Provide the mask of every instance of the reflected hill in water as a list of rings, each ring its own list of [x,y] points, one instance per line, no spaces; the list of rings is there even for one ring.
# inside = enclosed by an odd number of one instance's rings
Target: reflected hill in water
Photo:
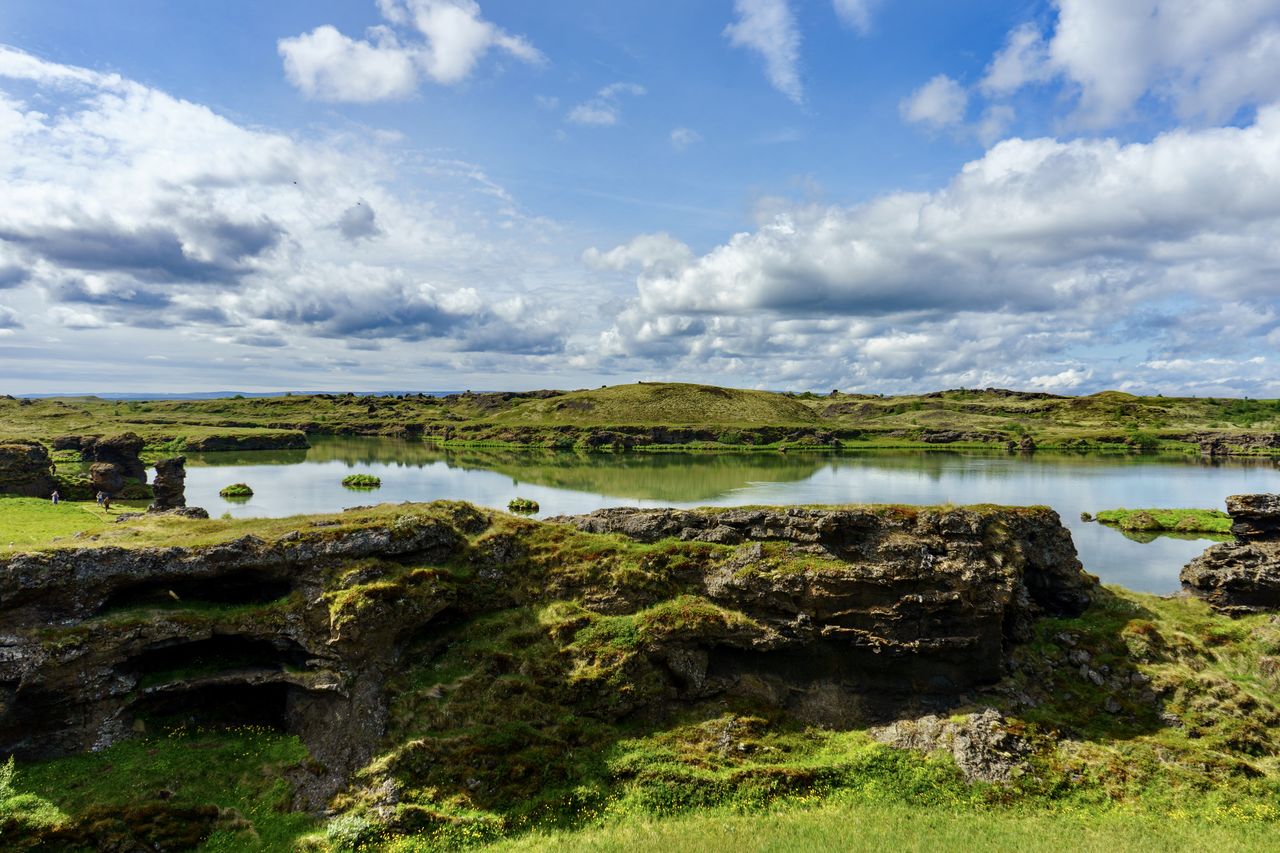
[[[1184,455],[1164,456],[1124,454],[1042,453],[1030,457],[1009,455],[1001,451],[903,450],[865,450],[734,453],[729,452],[619,453],[531,449],[445,447],[421,440],[390,437],[314,437],[308,450],[233,452],[189,454],[191,466],[282,465],[341,463],[352,468],[373,465],[421,468],[441,464],[452,469],[495,472],[511,478],[514,482],[633,500],[684,503],[715,500],[758,483],[795,483],[809,479],[824,468],[864,470],[870,476],[877,473],[911,473],[932,480],[948,478],[1000,478],[1030,464],[1044,469],[1199,464],[1216,467],[1275,466],[1275,461],[1256,459],[1204,459]]]

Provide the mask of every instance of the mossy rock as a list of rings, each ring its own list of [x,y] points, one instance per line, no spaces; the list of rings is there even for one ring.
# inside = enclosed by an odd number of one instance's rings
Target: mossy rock
[[[219,496],[225,499],[247,499],[253,496],[254,492],[250,486],[244,483],[236,483],[227,486],[219,491]]]
[[[364,474],[355,474],[345,477],[342,481],[342,485],[347,488],[352,489],[364,489],[368,490],[380,488],[381,484],[380,478],[376,476]]]
[[[1144,511],[1140,511],[1132,514],[1121,521],[1120,525],[1122,529],[1136,531],[1152,531],[1165,529],[1156,518],[1149,513]]]
[[[524,514],[532,514],[540,511],[540,505],[535,501],[523,498],[515,498],[508,503],[508,509],[510,512]]]

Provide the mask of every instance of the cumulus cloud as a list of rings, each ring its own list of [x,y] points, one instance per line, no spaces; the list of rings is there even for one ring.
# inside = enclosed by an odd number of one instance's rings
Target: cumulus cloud
[[[485,54],[497,50],[529,64],[545,63],[545,57],[525,37],[512,35],[481,17],[480,5],[474,0],[378,0],[378,7],[387,24],[370,28],[363,39],[350,38],[329,24],[277,42],[287,79],[307,97],[325,101],[367,102],[404,98],[414,93],[423,78],[446,85],[459,83],[469,77]]]
[[[595,97],[573,108],[567,115],[568,121],[576,124],[601,127],[617,125],[621,117],[621,96],[644,96],[648,91],[639,84],[627,82],[616,82],[603,87],[597,92]]]
[[[724,33],[731,45],[757,52],[764,61],[767,78],[773,87],[797,104],[803,103],[804,95],[799,68],[801,37],[793,14],[787,0],[735,0],[734,7],[737,18],[725,28]]]
[[[0,50],[0,106],[19,119],[0,122],[0,285],[10,306],[24,305],[24,335],[58,327],[116,336],[127,355],[131,328],[175,338],[194,353],[202,340],[262,349],[292,342],[312,349],[330,340],[429,342],[439,352],[468,352],[479,346],[532,357],[564,349],[561,303],[544,297],[527,304],[529,281],[552,262],[545,249],[549,225],[523,216],[511,196],[476,166],[453,160],[419,160],[416,167],[431,175],[436,196],[402,195],[393,162],[375,143],[351,137],[304,140],[239,125],[202,106],[116,76],[48,63],[7,48]],[[40,111],[14,95],[14,77],[40,99]]]
[[[636,295],[599,343],[610,358],[652,358],[748,375],[769,363],[787,362],[813,385],[920,385],[1027,384],[1063,390],[1152,377],[1138,362],[1186,349],[1185,358],[1229,357],[1260,347],[1272,354],[1277,326],[1273,273],[1280,265],[1280,107],[1270,107],[1249,127],[1169,132],[1146,144],[1123,145],[1113,140],[1009,139],[965,166],[946,187],[931,193],[895,193],[856,207],[797,206],[699,256],[668,235],[655,235],[585,257],[590,264],[637,268]],[[1131,347],[1146,342],[1128,366],[1105,372],[1092,368],[1091,347]],[[1206,321],[1204,306],[1232,307],[1219,324]],[[1267,387],[1257,375],[1241,388]]]
[[[1014,29],[990,66],[982,83],[983,91],[996,95],[1007,94],[1026,85],[1058,78],[1076,93],[1076,120],[1084,126],[1103,127],[1127,119],[1138,104],[1148,94],[1169,105],[1181,119],[1216,123],[1230,119],[1241,108],[1280,99],[1280,77],[1274,71],[1280,64],[1280,0],[1244,0],[1210,3],[1195,0],[1055,0],[1058,15],[1050,33],[1042,33],[1036,25],[1026,24]]]
[[[377,223],[376,212],[371,204],[362,199],[344,211],[337,223],[337,228],[344,238],[353,242],[363,239],[379,236],[382,232]]]
[[[958,125],[963,122],[968,103],[968,93],[958,82],[940,73],[906,98],[900,104],[900,113],[907,122],[922,124],[935,129]]]

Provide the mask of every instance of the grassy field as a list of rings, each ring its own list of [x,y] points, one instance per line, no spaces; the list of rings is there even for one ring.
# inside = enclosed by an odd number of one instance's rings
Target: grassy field
[[[1121,508],[1101,511],[1096,514],[1096,520],[1102,523],[1116,526],[1123,530],[1130,531],[1229,534],[1232,522],[1230,516],[1220,510],[1204,509],[1129,509]]]
[[[1202,433],[1218,435],[1233,452],[1274,453],[1272,436],[1280,432],[1280,400],[1143,397],[1117,392],[1071,397],[994,390],[959,390],[889,397],[838,392],[793,394],[674,383],[638,383],[591,390],[418,396],[301,395],[185,401],[108,401],[95,398],[20,400],[0,397],[0,436],[47,440],[63,434],[136,432],[146,440],[150,452],[238,449],[288,445],[306,435],[396,435],[474,445],[572,447],[633,443],[644,446],[779,448],[812,446],[913,447],[946,443],[956,446],[1000,445],[1030,435],[1040,447],[1100,450],[1196,450]]]
[[[731,850],[746,853],[807,853],[811,851],[965,851],[969,853],[1021,853],[1031,851],[1094,853],[1198,853],[1205,850],[1266,851],[1275,850],[1275,824],[1268,822],[1174,820],[1122,813],[1041,812],[1023,809],[983,812],[871,805],[835,801],[811,807],[791,806],[751,815],[729,812],[691,815],[662,820],[648,819],[624,820],[577,832],[537,833],[483,848],[492,851],[620,851],[663,853],[718,853]],[[426,849],[406,841],[391,848],[398,851]]]
[[[70,538],[77,534],[95,535],[110,530],[117,514],[145,508],[146,504],[113,503],[111,511],[104,510],[93,502],[61,502],[55,506],[48,499],[0,496],[0,549],[12,551],[51,544],[56,540],[75,541]]]

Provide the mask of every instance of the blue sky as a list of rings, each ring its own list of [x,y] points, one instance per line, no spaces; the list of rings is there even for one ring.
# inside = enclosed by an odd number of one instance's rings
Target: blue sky
[[[1274,363],[1280,336],[1275,153],[1280,130],[1280,1],[994,1],[792,0],[616,3],[387,0],[168,3],[8,0],[0,10],[0,383],[10,393],[45,391],[576,386],[664,378],[775,388],[886,391],[1001,385],[1080,393],[1114,386],[1138,392],[1280,394]]]

